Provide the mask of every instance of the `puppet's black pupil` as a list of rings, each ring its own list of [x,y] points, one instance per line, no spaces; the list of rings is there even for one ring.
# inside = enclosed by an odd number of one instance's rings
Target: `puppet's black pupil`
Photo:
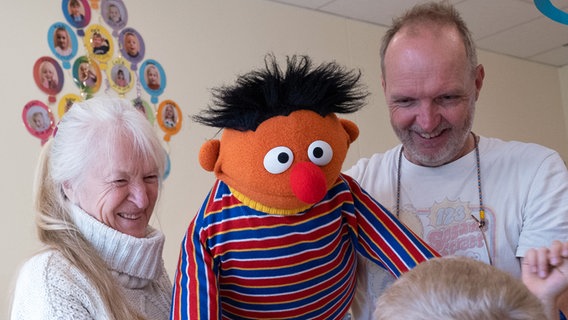
[[[323,149],[319,147],[313,149],[313,153],[314,157],[319,159],[320,158],[323,156]]]
[[[278,155],[278,161],[281,163],[287,163],[289,160],[289,156],[288,154],[283,152]]]

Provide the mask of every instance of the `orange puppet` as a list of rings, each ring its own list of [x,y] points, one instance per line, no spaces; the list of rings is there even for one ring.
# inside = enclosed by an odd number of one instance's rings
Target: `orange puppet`
[[[236,85],[214,89],[214,104],[193,119],[203,124],[223,129],[221,139],[204,142],[199,155],[200,166],[216,175],[217,180],[200,210],[190,224],[183,242],[174,284],[172,319],[282,319],[340,319],[348,312],[355,290],[356,252],[360,253],[397,276],[419,263],[437,254],[374,200],[351,178],[340,172],[350,144],[358,137],[358,127],[351,121],[340,118],[336,114],[355,112],[363,106],[367,95],[360,83],[360,72],[349,71],[335,63],[324,63],[314,68],[308,56],[288,56],[286,70],[282,72],[273,56],[269,55],[265,61],[265,68],[250,72],[238,78]]]

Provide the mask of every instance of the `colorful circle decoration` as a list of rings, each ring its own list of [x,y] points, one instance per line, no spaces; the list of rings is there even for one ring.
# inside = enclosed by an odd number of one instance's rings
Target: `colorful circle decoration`
[[[132,70],[137,70],[137,64],[144,58],[145,52],[145,46],[144,41],[140,34],[136,30],[132,28],[126,28],[121,31],[119,38],[120,50],[122,56],[132,63]]]
[[[77,38],[71,28],[67,24],[60,22],[53,24],[50,28],[48,32],[47,40],[49,45],[52,52],[58,59],[62,61],[64,69],[70,69],[70,60],[76,55],[78,46]]]
[[[539,11],[552,20],[560,23],[568,25],[568,13],[558,8],[551,3],[551,0],[534,0],[535,5]]]
[[[37,100],[34,100],[29,102],[24,106],[22,114],[22,119],[28,131],[34,136],[41,139],[42,146],[49,138],[51,136],[54,129],[54,118],[49,107],[42,102]]]
[[[112,60],[110,64],[110,67],[106,70],[110,85],[117,93],[122,96],[126,93],[131,90],[135,82],[135,74],[131,71],[130,67],[130,63],[122,57],[119,57]]]
[[[169,153],[166,153],[166,166],[164,172],[163,178],[164,182],[169,176],[171,171],[171,162],[170,158]]]
[[[107,29],[103,26],[98,24],[93,24],[88,27],[85,32],[84,43],[91,58],[97,60],[101,69],[106,71],[106,63],[112,58],[114,51],[114,47],[113,40],[110,34]]]
[[[90,4],[92,9],[99,9],[99,0],[90,0]]]
[[[63,71],[61,67],[57,61],[51,57],[44,56],[38,59],[34,65],[33,72],[35,81],[37,86],[44,92],[49,95],[49,102],[53,103],[56,101],[55,96],[57,94],[61,91],[64,83]]]
[[[60,120],[66,112],[71,108],[74,103],[79,102],[83,100],[79,95],[73,94],[65,94],[60,100],[58,106],[58,116]]]
[[[62,10],[65,17],[69,23],[74,27],[78,29],[76,33],[80,36],[84,36],[84,31],[81,29],[85,27],[90,23],[91,17],[91,9],[87,0],[62,0]]]
[[[161,130],[165,132],[164,140],[169,141],[171,136],[178,133],[181,128],[181,110],[174,101],[168,100],[163,102],[158,113],[158,100],[165,90],[166,84],[166,75],[160,63],[151,59],[145,60],[145,41],[137,30],[128,25],[129,14],[123,0],[61,0],[61,7],[64,18],[56,19],[47,31],[47,42],[51,52],[50,56],[42,56],[34,63],[33,70],[34,81],[39,89],[48,95],[48,99],[31,100],[24,108],[22,118],[28,131],[44,143],[57,131],[57,119],[61,119],[74,103],[91,98],[96,94],[112,94],[111,88],[121,97],[127,97],[138,110],[154,125],[157,119]],[[80,92],[62,94],[65,77],[71,77]],[[165,177],[169,175],[169,159]]]
[[[152,108],[149,103],[145,100],[139,97],[138,97],[132,100],[132,102],[133,106],[143,114],[153,126],[155,119],[155,117],[154,112]]]
[[[158,98],[163,92],[166,86],[166,78],[165,73],[161,65],[156,61],[152,59],[147,59],[142,65],[139,71],[139,78],[143,87],[151,96],[151,101],[154,105],[158,102]]]
[[[182,115],[181,110],[178,105],[174,101],[170,100],[166,100],[161,102],[158,108],[157,116],[157,120],[160,127],[166,134],[164,137],[164,141],[170,141],[170,136],[176,134],[181,129],[182,123]]]
[[[102,80],[102,76],[101,72],[97,63],[86,56],[81,56],[74,61],[73,68],[73,76],[75,84],[78,86],[85,98],[89,98],[95,93],[99,90]]]
[[[118,37],[118,31],[126,26],[128,19],[128,14],[126,8],[121,0],[102,0],[101,10],[101,14],[103,19],[113,30],[112,34],[114,38]]]

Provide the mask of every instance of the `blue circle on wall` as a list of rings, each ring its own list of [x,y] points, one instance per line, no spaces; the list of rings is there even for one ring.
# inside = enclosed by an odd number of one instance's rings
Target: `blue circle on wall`
[[[550,0],[534,0],[535,5],[539,11],[552,20],[564,24],[568,24],[568,13],[564,12],[553,5]]]
[[[56,22],[50,27],[48,32],[47,39],[49,46],[52,52],[58,59],[62,61],[63,68],[68,70],[71,66],[70,61],[76,55],[78,47],[78,41],[76,36],[71,27],[64,23],[60,22]],[[62,39],[66,37],[66,41]],[[67,42],[65,45],[65,41]]]
[[[140,68],[139,73],[139,78],[141,83],[143,87],[148,93],[151,97],[151,102],[155,104],[158,102],[158,98],[163,92],[166,86],[166,76],[164,70],[160,64],[160,63],[153,59],[149,59],[144,61]]]

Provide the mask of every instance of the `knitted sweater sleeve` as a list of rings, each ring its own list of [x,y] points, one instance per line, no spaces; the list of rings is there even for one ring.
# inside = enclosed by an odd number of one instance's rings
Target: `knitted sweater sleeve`
[[[58,253],[50,250],[33,257],[24,264],[20,271],[16,285],[12,307],[11,320],[38,319],[99,319],[105,315],[102,307],[102,303],[86,278],[65,259]]]

